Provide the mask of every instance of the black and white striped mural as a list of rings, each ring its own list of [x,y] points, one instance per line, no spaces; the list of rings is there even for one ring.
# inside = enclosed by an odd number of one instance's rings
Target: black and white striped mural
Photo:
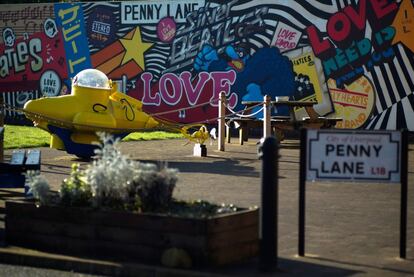
[[[370,117],[367,121],[364,127],[368,129],[401,129],[405,128],[414,132],[414,56],[413,51],[414,37],[411,32],[414,32],[414,23],[413,25],[414,13],[413,2],[409,0],[387,1],[389,3],[394,3],[399,6],[393,19],[395,27],[401,24],[397,30],[397,37],[399,32],[406,34],[405,41],[397,41],[392,47],[395,55],[392,59],[376,66],[370,71],[364,70],[365,76],[372,82],[375,89],[375,107]],[[337,0],[338,8],[343,9],[350,5],[358,5],[358,0]],[[373,31],[368,27],[365,34],[366,37],[371,37]]]

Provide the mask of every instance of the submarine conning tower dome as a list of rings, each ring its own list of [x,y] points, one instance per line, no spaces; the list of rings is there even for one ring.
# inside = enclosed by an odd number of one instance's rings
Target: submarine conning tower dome
[[[109,96],[112,91],[112,83],[106,75],[102,72],[96,69],[86,69],[79,72],[72,80],[72,95],[81,95],[81,93],[84,98],[87,94],[89,97],[93,97],[97,100],[103,100]]]
[[[105,89],[111,89],[110,81],[109,80],[107,76],[102,72],[96,69],[86,69],[81,71],[73,78],[72,82],[72,86],[77,86],[90,88]]]

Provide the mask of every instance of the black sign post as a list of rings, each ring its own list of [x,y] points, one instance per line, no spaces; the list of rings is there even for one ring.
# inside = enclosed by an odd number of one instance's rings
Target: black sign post
[[[259,156],[262,160],[261,206],[260,210],[259,235],[260,244],[259,253],[259,267],[260,271],[267,272],[274,271],[277,266],[277,231],[278,197],[278,145],[277,140],[273,137],[267,137],[259,147],[258,151]]]
[[[299,180],[299,228],[298,232],[299,236],[298,243],[298,256],[304,256],[305,252],[305,203],[306,205],[305,196],[305,192],[306,186],[305,188],[306,178],[306,169],[307,137],[307,129],[303,128],[300,134],[300,157]]]
[[[366,181],[370,181],[379,180],[389,182],[401,182],[400,220],[400,258],[406,259],[407,225],[408,156],[408,131],[405,130],[399,134],[395,131],[371,132],[366,131],[330,130],[328,131],[314,130],[311,136],[307,129],[301,129],[300,165],[299,188],[299,214],[298,237],[298,256],[305,256],[305,216],[306,190],[305,186],[307,178],[313,177],[317,180]],[[335,169],[330,172],[324,167],[329,159],[334,160],[336,158],[328,157],[320,159],[321,153],[330,156],[336,146],[336,152],[344,157],[345,149],[344,143],[353,143],[358,140],[369,141],[379,141],[377,145],[372,148],[375,155],[368,157],[381,161],[384,157],[395,158],[395,162],[388,169],[386,162],[384,166],[374,166],[370,168],[363,161],[359,160],[360,173],[365,173],[365,165],[370,171],[364,177],[341,175],[338,174],[338,167],[331,167]],[[348,147],[350,155],[356,154],[352,147]],[[315,156],[321,160],[314,159],[312,157],[312,151],[317,154]],[[359,149],[365,150],[370,146],[365,146]],[[321,162],[322,167],[318,168],[318,162]],[[386,154],[381,156],[383,150]],[[337,147],[334,143],[339,143]],[[337,166],[339,162],[335,162]],[[384,150],[387,148],[388,152]]]
[[[406,237],[407,229],[407,208],[408,174],[408,131],[404,130],[402,133],[401,157],[401,198],[400,203],[401,201],[400,212],[400,258],[405,259],[406,257],[406,247],[407,235]]]

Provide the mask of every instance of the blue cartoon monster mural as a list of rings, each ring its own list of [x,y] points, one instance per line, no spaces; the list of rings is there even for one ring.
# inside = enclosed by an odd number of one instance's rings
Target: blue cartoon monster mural
[[[224,52],[221,56],[211,45],[206,44],[198,54],[193,64],[195,71],[225,71],[233,69],[236,73],[237,77],[235,82],[232,86],[232,91],[238,93],[239,97],[242,101],[262,101],[264,95],[269,95],[273,99],[277,96],[287,96],[292,97],[296,89],[293,67],[291,63],[287,57],[281,55],[277,48],[260,48],[254,54],[250,55],[250,49],[244,42],[237,45],[230,45],[226,47]],[[286,108],[278,108],[277,115],[288,115],[288,109]],[[263,116],[259,113],[258,117]],[[239,102],[239,108],[241,107]]]

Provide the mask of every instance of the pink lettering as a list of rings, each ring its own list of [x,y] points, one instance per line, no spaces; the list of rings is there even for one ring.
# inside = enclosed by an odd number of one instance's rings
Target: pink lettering
[[[180,74],[181,81],[183,85],[186,92],[187,98],[190,105],[195,105],[197,102],[205,85],[208,81],[210,78],[209,73],[205,72],[201,72],[199,73],[197,83],[195,87],[192,86],[191,79],[191,73],[187,71],[185,71]]]
[[[236,75],[235,71],[231,70],[230,71],[222,72],[212,72],[211,71],[210,76],[213,81],[213,94],[210,100],[212,106],[218,106],[218,101],[220,92],[224,91],[228,96],[230,93],[230,86],[234,83],[236,79]]]
[[[339,12],[330,17],[328,21],[327,26],[327,32],[330,38],[337,42],[341,42],[347,39],[351,33],[352,27],[350,19],[343,13]]]
[[[160,93],[162,98],[166,104],[172,105],[176,105],[180,100],[182,96],[182,89],[180,80],[175,74],[171,73],[166,73],[160,78],[159,87]],[[168,91],[171,90],[171,93]],[[170,86],[167,85],[170,84]]]
[[[398,5],[395,1],[379,0],[360,0],[357,7],[349,6],[331,16],[328,20],[326,28],[329,38],[339,43],[345,42],[349,42],[352,37],[364,35],[366,26],[367,19],[373,30],[379,30],[390,23],[398,9]],[[306,27],[310,42],[316,56],[323,56],[331,53],[333,47],[332,43],[327,38],[323,38],[314,25]]]
[[[384,0],[370,0],[371,5],[373,9],[377,19],[380,20],[386,16],[393,13],[394,12],[398,9],[398,6],[396,2],[389,3],[388,1]]]
[[[161,102],[161,98],[158,92],[154,95],[152,97],[151,92],[151,88],[150,84],[152,79],[153,79],[153,75],[152,74],[148,72],[144,72],[141,76],[141,78],[143,81],[144,86],[144,91],[143,95],[142,102],[144,105],[152,105],[159,106]]]
[[[155,92],[155,94],[151,94],[151,82],[153,78],[152,74],[148,72],[144,72],[141,76],[141,80],[143,81],[143,97],[141,101],[145,105],[159,106],[162,101],[171,106],[178,104],[182,98],[183,92],[183,88],[190,105],[195,105],[198,101],[206,85],[211,79],[213,83],[213,88],[210,106],[218,106],[219,92],[224,91],[228,99],[228,104],[232,109],[237,105],[238,97],[236,93],[230,92],[231,86],[236,81],[236,73],[232,70],[225,72],[200,72],[197,79],[197,82],[193,86],[191,79],[191,73],[187,71],[182,72],[179,77],[173,73],[164,74],[159,81],[159,92]]]
[[[278,34],[278,38],[283,38],[289,40],[293,40],[295,37],[297,33],[293,31],[290,31],[286,29],[281,29]]]
[[[278,38],[277,43],[276,41],[276,45],[278,48],[287,49],[291,49],[295,48],[296,45],[295,42],[289,42],[289,41],[282,38]]]
[[[320,38],[321,36],[316,26],[312,25],[308,27],[307,26],[307,31],[308,35],[313,51],[314,52],[316,56],[321,56],[323,53],[328,52],[334,47],[332,43],[329,39],[326,39]]]
[[[359,11],[357,11],[351,6],[349,6],[345,7],[343,11],[344,11],[346,15],[350,18],[359,31],[361,31],[365,30],[366,14],[366,0],[360,0],[359,3]]]

